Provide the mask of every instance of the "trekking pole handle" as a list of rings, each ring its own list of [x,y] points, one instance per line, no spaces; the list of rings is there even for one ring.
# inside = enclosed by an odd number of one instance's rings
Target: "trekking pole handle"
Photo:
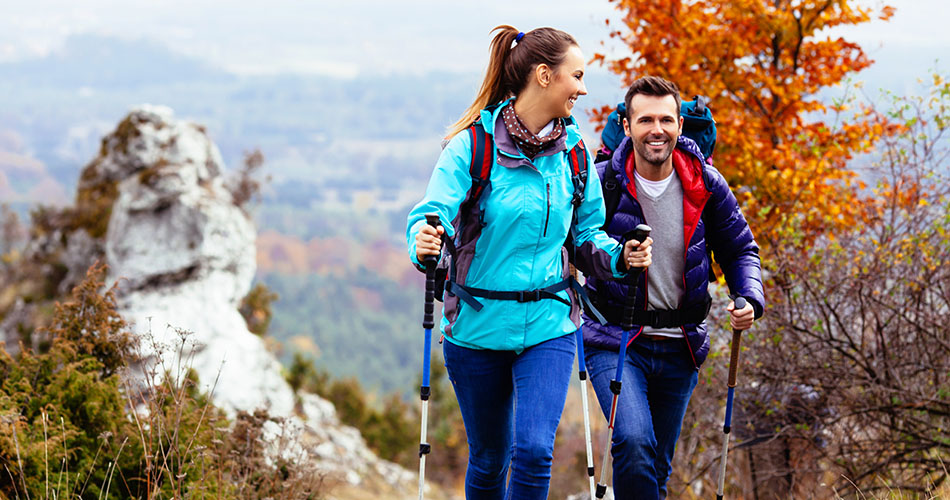
[[[436,267],[439,259],[438,256],[434,256],[428,255],[423,260],[424,266],[426,270],[426,284],[423,327],[429,329],[434,328],[434,322],[433,318],[434,308],[435,276]],[[438,228],[441,224],[440,219],[438,214],[426,214],[425,216],[428,224],[434,228]]]
[[[621,326],[623,330],[630,330],[633,326],[633,317],[635,308],[636,292],[636,283],[643,268],[636,267],[628,269],[628,277],[632,280],[632,284],[626,297]],[[652,229],[647,224],[640,224],[633,229],[623,234],[623,245],[632,240],[642,243],[648,238]]]
[[[731,346],[731,353],[729,369],[728,387],[735,387],[737,384],[737,377],[740,346],[742,330],[733,330],[733,334]],[[748,302],[742,297],[737,297],[734,302],[734,310],[744,309]]]

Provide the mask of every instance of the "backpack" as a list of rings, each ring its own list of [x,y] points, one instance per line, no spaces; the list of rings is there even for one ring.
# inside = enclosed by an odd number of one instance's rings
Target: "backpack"
[[[627,114],[625,103],[620,103],[614,111],[608,116],[608,120],[601,135],[604,146],[598,153],[595,163],[607,162],[602,180],[602,188],[606,212],[604,228],[608,225],[616,211],[621,197],[620,187],[615,179],[616,173],[610,160],[613,153],[625,136],[623,129],[622,120]],[[696,143],[705,161],[711,163],[711,158],[716,142],[717,132],[711,110],[707,106],[710,98],[703,96],[694,96],[694,101],[682,101],[680,109],[680,115],[683,119],[683,130],[682,135]]]
[[[681,103],[680,115],[683,119],[683,135],[693,140],[699,147],[705,161],[710,162],[715,148],[717,137],[717,131],[714,118],[708,106],[710,99],[705,96],[696,95],[693,101],[685,101]]]
[[[437,271],[436,298],[442,302],[444,292],[450,295],[455,295],[478,311],[482,309],[482,305],[475,297],[524,302],[545,299],[554,299],[569,306],[572,305],[556,294],[569,288],[576,292],[582,304],[592,308],[597,319],[604,320],[591,303],[586,293],[574,277],[570,276],[558,283],[542,289],[526,291],[495,291],[479,289],[462,285],[456,281],[456,268],[455,264],[456,248],[467,242],[445,238],[445,245],[451,259],[444,259],[440,264],[441,272]],[[490,175],[494,160],[494,147],[493,138],[477,121],[466,129],[472,140],[472,160],[470,164],[470,173],[472,180],[472,186],[469,197],[459,208],[459,217],[465,222],[479,224],[471,238],[476,238],[486,223],[479,205],[480,198],[490,183]],[[574,189],[572,202],[574,223],[576,221],[576,211],[583,201],[588,174],[588,160],[585,143],[581,140],[567,153],[571,169],[571,178]],[[568,261],[573,264],[575,249],[570,231],[564,245],[568,251]],[[464,230],[459,229],[456,237],[460,238]]]
[[[705,160],[709,162],[713,154],[717,137],[717,131],[712,113],[708,106],[710,99],[705,96],[696,95],[693,101],[682,101],[680,109],[680,115],[683,119],[683,135],[693,140],[699,147]],[[627,114],[625,103],[621,102],[610,114],[601,135],[603,147],[597,154],[595,164],[610,158],[625,136],[623,128],[623,119]]]

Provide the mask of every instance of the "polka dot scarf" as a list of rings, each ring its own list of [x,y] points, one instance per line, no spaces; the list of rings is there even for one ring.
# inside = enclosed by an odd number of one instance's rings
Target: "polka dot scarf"
[[[516,115],[513,102],[502,109],[502,117],[508,132],[520,149],[528,158],[532,159],[539,153],[559,138],[565,129],[561,119],[555,119],[552,131],[544,137],[539,137],[528,130]]]

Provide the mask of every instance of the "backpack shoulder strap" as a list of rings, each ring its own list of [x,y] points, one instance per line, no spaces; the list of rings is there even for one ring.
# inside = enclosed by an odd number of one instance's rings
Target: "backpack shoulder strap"
[[[588,160],[586,146],[581,139],[567,154],[569,163],[571,170],[571,178],[574,190],[572,201],[572,228],[577,222],[577,209],[583,203],[587,179],[588,179]],[[571,231],[569,231],[563,246],[568,250],[569,263],[575,263],[575,248]]]
[[[490,173],[493,160],[493,142],[492,138],[484,129],[478,121],[467,129],[472,139],[472,159],[470,163],[470,172],[472,180],[472,194],[470,198],[471,202],[477,203],[482,193],[490,181]]]
[[[568,154],[572,171],[572,181],[574,188],[574,193],[572,203],[575,210],[584,201],[584,194],[588,177],[588,157],[585,143],[581,139],[569,152]]]
[[[617,210],[621,196],[620,184],[616,179],[617,173],[613,165],[613,158],[609,158],[606,162],[604,173],[601,180],[606,214],[605,220],[603,228],[606,229]]]
[[[480,210],[479,201],[486,188],[490,185],[490,176],[493,163],[494,146],[492,136],[486,132],[480,121],[476,121],[466,129],[472,141],[472,155],[469,169],[472,181],[472,185],[469,195],[459,208],[459,218],[462,226],[458,229],[455,239],[446,239],[445,244],[450,258],[446,260],[448,269],[448,278],[445,290],[451,295],[455,295],[452,284],[457,281],[457,270],[455,265],[456,253],[456,248],[465,244],[462,240],[464,234],[469,238],[476,237],[485,225],[483,212]],[[477,221],[477,226],[473,226],[473,231],[465,230],[466,225],[475,224]]]
[[[585,144],[581,139],[576,146],[570,150],[568,154],[572,171],[572,181],[574,188],[574,193],[572,201],[573,212],[572,219],[572,225],[577,223],[577,209],[583,203],[586,184],[589,174],[589,162]],[[606,320],[597,309],[583,288],[576,279],[576,273],[572,273],[567,280],[570,287],[574,291],[577,302],[581,308],[587,310],[602,324],[606,324]],[[568,251],[568,260],[571,265],[576,264],[576,248],[574,244],[572,235],[570,231],[564,245]]]
[[[486,132],[480,122],[476,121],[466,130],[472,141],[472,157],[470,163],[470,173],[472,181],[469,199],[460,207],[460,213],[463,217],[474,211],[480,224],[484,225],[484,215],[479,209],[479,200],[485,190],[490,184],[490,177],[493,160],[494,149],[492,136]]]

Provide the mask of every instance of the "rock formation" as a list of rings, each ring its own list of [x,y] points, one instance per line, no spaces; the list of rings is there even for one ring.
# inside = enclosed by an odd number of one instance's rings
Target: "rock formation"
[[[356,429],[341,425],[332,404],[314,395],[303,395],[298,399],[282,376],[281,366],[260,337],[250,332],[237,306],[248,292],[255,272],[255,227],[246,213],[236,205],[223,177],[224,167],[220,154],[201,126],[175,119],[170,108],[144,105],[132,111],[102,142],[101,151],[82,173],[77,204],[84,219],[80,229],[66,239],[78,252],[68,272],[85,267],[101,253],[110,267],[110,280],[116,283],[120,312],[142,338],[146,366],[191,366],[217,406],[231,414],[264,408],[281,422],[265,427],[274,443],[292,443],[274,452],[317,461],[328,475],[342,481],[332,498],[415,498],[414,473],[374,456]],[[183,331],[187,332],[184,350],[175,347]],[[436,492],[430,497],[445,498]]]
[[[104,138],[99,155],[85,170],[79,185],[80,192],[114,193],[104,242],[106,262],[110,265],[110,281],[117,281],[120,312],[143,339],[144,354],[154,360],[156,347],[173,345],[181,329],[189,332],[192,347],[181,354],[191,364],[208,391],[214,382],[214,402],[229,412],[267,408],[272,415],[283,417],[293,414],[294,395],[281,375],[279,362],[266,350],[262,339],[250,332],[236,307],[249,290],[255,269],[254,226],[245,213],[233,203],[222,174],[224,167],[219,151],[198,125],[174,120],[170,108],[147,106],[132,111],[113,133]]]

